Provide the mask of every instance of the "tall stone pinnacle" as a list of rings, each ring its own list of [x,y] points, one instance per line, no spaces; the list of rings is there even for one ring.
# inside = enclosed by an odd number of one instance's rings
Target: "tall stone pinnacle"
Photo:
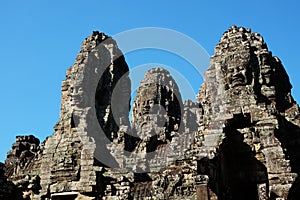
[[[148,71],[145,75],[145,79],[142,81],[140,86],[137,91],[137,95],[134,101],[132,116],[132,121],[133,127],[137,129],[137,132],[142,132],[143,127],[144,125],[152,127],[149,123],[154,123],[164,128],[163,132],[167,135],[162,136],[166,139],[171,140],[171,136],[170,135],[173,130],[178,131],[180,124],[182,108],[182,101],[180,93],[176,82],[170,75],[168,71],[162,68],[155,68]]]

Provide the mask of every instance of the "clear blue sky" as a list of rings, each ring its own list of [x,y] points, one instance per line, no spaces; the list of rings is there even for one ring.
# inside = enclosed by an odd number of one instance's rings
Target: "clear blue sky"
[[[59,118],[61,81],[65,79],[65,70],[72,65],[83,39],[94,30],[99,30],[111,35],[130,29],[145,27],[161,27],[173,29],[191,37],[204,47],[211,56],[214,48],[224,31],[234,24],[241,26],[249,27],[254,31],[262,34],[271,51],[281,59],[289,75],[294,88],[293,93],[295,99],[299,102],[300,98],[299,60],[300,50],[300,25],[299,2],[295,0],[291,1],[211,1],[189,0],[185,1],[165,0],[139,1],[135,0],[119,1],[103,1],[99,0],[85,1],[76,0],[72,1],[48,1],[34,0],[22,1],[11,0],[1,2],[0,11],[1,30],[0,35],[0,58],[1,62],[0,73],[1,104],[0,131],[0,161],[4,161],[7,152],[15,140],[16,135],[34,134],[42,140],[53,133],[53,127]],[[174,62],[169,55],[162,55],[158,58],[157,54],[149,52],[149,56],[145,52],[141,54],[129,55],[125,58],[130,66],[140,65],[144,63],[162,63],[173,66]],[[198,88],[202,80],[192,86]]]

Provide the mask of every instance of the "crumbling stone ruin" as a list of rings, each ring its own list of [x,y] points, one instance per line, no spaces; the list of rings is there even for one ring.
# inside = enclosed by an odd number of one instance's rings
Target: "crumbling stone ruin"
[[[138,90],[132,106],[132,123],[129,119],[130,101],[131,91],[130,87],[129,70],[121,51],[114,40],[103,33],[95,32],[85,39],[74,64],[67,70],[66,79],[62,84],[62,98],[59,122],[54,127],[55,132],[41,144],[35,136],[19,136],[8,153],[5,163],[0,165],[0,199],[41,199],[45,200],[74,199],[184,199],[211,200],[273,200],[285,199],[294,200],[300,198],[300,121],[299,108],[291,95],[291,85],[287,74],[279,59],[272,55],[263,39],[260,35],[242,27],[231,26],[223,35],[216,48],[209,68],[205,74],[205,80],[199,91],[196,103],[189,100],[183,101],[177,84],[168,71],[161,68],[155,68],[148,71]]]

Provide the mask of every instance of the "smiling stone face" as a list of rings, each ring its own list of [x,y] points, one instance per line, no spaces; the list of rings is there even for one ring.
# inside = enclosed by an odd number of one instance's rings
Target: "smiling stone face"
[[[250,70],[249,61],[248,57],[243,58],[236,57],[232,58],[226,59],[226,61],[222,67],[222,69],[227,87],[228,89],[246,85],[249,83],[248,76]]]
[[[246,70],[246,63],[240,63],[242,64],[229,65],[227,69],[227,71],[226,80],[230,87],[233,88],[239,86],[243,86],[247,84]]]
[[[83,94],[83,90],[81,86],[79,85],[74,85],[73,87],[72,100],[74,103],[74,105],[80,106],[83,102],[84,98]]]
[[[150,114],[151,113],[152,115],[152,112],[151,112],[154,105],[157,104],[157,96],[159,96],[155,93],[157,93],[156,90],[152,91],[151,91],[147,88],[146,90],[142,91],[143,96],[141,105],[142,115]]]

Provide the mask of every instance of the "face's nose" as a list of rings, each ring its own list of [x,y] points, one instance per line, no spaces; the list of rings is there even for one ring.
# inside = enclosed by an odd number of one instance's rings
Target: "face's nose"
[[[147,102],[143,107],[143,109],[148,110],[150,109],[150,106]]]

